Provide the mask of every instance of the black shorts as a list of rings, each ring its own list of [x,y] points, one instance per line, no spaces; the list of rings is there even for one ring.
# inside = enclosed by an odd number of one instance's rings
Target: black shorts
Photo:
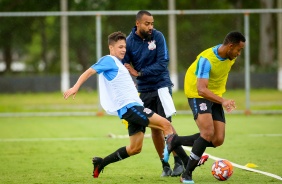
[[[126,113],[122,116],[122,119],[125,119],[128,123],[128,130],[129,136],[131,136],[141,131],[141,132],[145,133],[146,127],[147,127],[149,123],[149,119],[147,118],[153,117],[151,116],[155,113],[153,111],[147,108],[145,108],[142,106],[134,106],[130,108],[129,108]]]
[[[157,89],[156,91],[148,92],[144,92],[140,93],[140,97],[144,104],[144,108],[145,107],[150,109],[161,116],[165,118],[169,121],[171,122],[171,117],[166,118],[165,112],[159,97]],[[170,94],[171,92],[171,88],[169,88]]]
[[[213,120],[215,120],[220,121],[225,123],[225,116],[224,111],[221,104],[215,103],[210,101],[206,99],[200,98],[188,98],[188,102],[191,109],[193,113],[194,119],[195,120],[197,119],[198,115],[198,114],[211,113],[212,115]]]

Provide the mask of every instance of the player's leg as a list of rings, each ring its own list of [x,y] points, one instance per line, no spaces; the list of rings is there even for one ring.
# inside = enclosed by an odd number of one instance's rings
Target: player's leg
[[[171,125],[169,121],[161,116],[155,113],[154,112],[152,116],[148,118],[149,120],[149,122],[148,127],[161,130],[161,132],[162,130],[165,137],[169,135],[173,134],[173,130]],[[148,110],[150,109],[145,108]]]
[[[190,154],[188,163],[185,172],[181,175],[181,180],[183,183],[187,182],[193,183],[192,177],[192,173],[197,166],[206,148],[212,140],[214,133],[213,120],[211,112],[211,108],[213,103],[207,100],[203,99],[197,99],[193,98],[195,99],[188,99],[189,104],[193,112],[194,118],[198,127],[200,131],[200,135],[195,141]]]
[[[177,153],[178,154],[174,154],[174,158],[175,164],[173,171],[171,171],[169,163],[164,161],[163,159],[164,141],[164,136],[162,131],[157,129],[151,128],[152,132],[154,131],[154,133],[152,133],[153,139],[154,144],[157,151],[161,160],[163,167],[163,171],[161,175],[162,176],[180,176],[184,171],[184,165],[187,165],[188,161],[188,156],[182,147],[180,146],[177,148],[175,148]],[[175,134],[175,131],[173,127],[172,127],[174,131],[173,131]]]
[[[163,157],[163,152],[165,144],[164,140],[164,136],[162,130],[157,129],[153,128],[151,128],[151,132],[152,138],[155,148],[162,163],[163,170],[161,176],[163,177],[170,176],[172,172],[171,167],[170,169],[170,164],[166,162],[164,162]]]
[[[154,144],[155,148],[156,149],[159,156],[161,158],[163,157],[162,153],[164,148],[165,143],[164,142],[164,136],[162,130],[157,129],[155,128],[151,128],[152,139]]]
[[[194,143],[200,135],[200,133],[196,133],[196,134],[188,136],[181,136],[175,135],[172,140],[170,144],[169,142],[168,144],[170,148],[168,151],[169,153],[172,149],[173,150],[180,156],[182,161],[184,165],[184,169],[187,166],[189,157],[187,157],[187,154],[183,155],[180,153],[179,152],[179,147],[186,146],[193,146]],[[202,165],[208,160],[209,156],[207,155],[202,155],[202,156],[197,166],[201,166]],[[216,147],[210,142],[211,143],[206,146],[208,147]],[[173,147],[170,146],[173,145]]]
[[[224,111],[221,104],[217,104],[215,103],[212,107],[213,120],[214,124],[214,135],[212,141],[212,145],[213,143],[214,147],[217,147],[223,144],[225,137],[225,118]]]
[[[94,157],[92,161],[94,166],[93,175],[94,178],[98,178],[98,177],[100,173],[107,165],[127,158],[133,155],[140,153],[142,149],[142,147],[146,126],[148,126],[149,121],[148,118],[149,117],[153,114],[153,112],[149,113],[144,112],[144,107],[142,106],[135,106],[131,108],[121,117],[126,120],[128,123],[128,132],[130,139],[130,143],[128,146],[119,148],[119,149],[105,157],[105,158],[98,157]]]
[[[164,136],[162,131],[158,129],[152,128],[151,129],[151,133],[153,142],[158,155],[162,164],[162,166],[163,170],[161,175],[162,177],[169,176],[171,175],[172,171],[170,167],[169,163],[163,161],[163,153],[165,144],[164,140]],[[158,105],[157,103],[158,95],[157,91],[153,91],[155,92],[141,93],[140,92],[140,97],[141,99],[144,103],[144,107],[146,107],[152,110],[158,114]]]
[[[152,128],[156,128],[162,130],[164,134],[166,142],[163,155],[164,158],[162,159],[166,162],[168,162],[169,158],[170,151],[168,154],[167,144],[175,134],[174,135],[172,127],[169,121],[161,116],[155,113],[149,118],[149,122],[150,121],[148,126]]]
[[[130,137],[130,143],[127,147],[126,145],[126,150],[129,156],[131,156],[137,154],[141,152],[144,138],[144,134],[143,132],[139,132],[131,136]]]
[[[175,147],[172,153],[173,153],[174,159],[174,166],[173,170],[171,174],[172,177],[180,176],[184,171],[184,169],[188,162],[188,156],[186,152],[185,151],[182,146],[175,146]],[[173,129],[173,133],[176,134],[177,134],[175,128],[171,125]]]
[[[131,136],[130,137],[130,145],[123,147],[120,148],[114,152],[110,154],[104,158],[96,157],[94,157],[92,161],[94,166],[93,175],[94,178],[98,178],[99,175],[102,170],[108,165],[112,163],[120,161],[125,159],[133,155],[140,153],[142,149],[142,146],[144,137],[144,133],[143,132],[139,132]]]
[[[200,133],[196,133],[196,134],[185,136],[180,136],[178,135],[176,139],[175,138],[173,142],[174,146],[188,146],[192,147],[194,143],[194,142],[200,135]]]
[[[197,166],[207,146],[211,140],[212,139],[213,131],[213,122],[211,114],[207,113],[203,114],[199,114],[197,119],[196,122],[198,127],[200,131],[200,135],[197,140],[195,140],[194,144],[191,151],[186,169],[184,173],[182,174],[181,181],[184,183],[190,181],[193,183],[192,177],[192,173]]]
[[[171,173],[171,176],[180,176],[184,171],[184,165],[188,160],[188,156],[182,147],[180,146],[181,147],[177,147],[177,153],[174,151],[172,152],[174,157],[174,167]],[[165,112],[164,107],[161,100],[160,99],[158,92],[156,95],[156,101],[155,106],[156,110],[155,112],[161,116],[164,117],[166,117],[166,113]],[[172,95],[172,89],[170,88],[168,88],[168,92]],[[172,122],[172,117],[165,118],[171,122]],[[176,130],[174,128],[172,124],[173,131],[175,135],[176,134]]]
[[[196,167],[200,165],[204,161],[205,161],[203,157],[198,161],[196,160],[200,157],[199,156],[203,154],[207,146],[208,147],[216,147],[222,145],[224,141],[225,133],[225,119],[224,112],[221,105],[213,103],[211,107],[212,111],[212,115],[208,113],[206,114],[198,114],[196,121],[200,131],[200,136],[195,142],[193,148],[192,148],[187,167],[185,172],[182,176],[182,180],[191,181],[193,182],[192,177],[192,173]],[[207,103],[207,111],[210,112],[209,108],[210,106],[208,102]]]
[[[189,158],[182,146],[193,146],[194,142],[200,135],[200,133],[198,133],[193,135],[187,136],[179,136],[176,134],[173,138],[170,143],[168,141],[169,148],[168,146],[168,150],[169,154],[173,149],[173,151],[178,154],[174,157],[175,161],[175,164],[174,171],[171,176],[177,176],[182,175],[180,174],[184,172],[184,168],[181,173],[179,172],[177,172],[177,165],[179,169],[179,165],[178,162],[182,162],[183,164],[183,166],[181,168],[183,167],[186,168]],[[204,163],[208,158],[208,156],[204,156],[200,165],[204,164]],[[181,158],[181,160],[177,162],[176,161],[177,158]]]
[[[225,137],[225,123],[224,123],[220,121],[214,121],[214,134],[213,138],[211,142],[213,143],[214,147],[217,147],[222,145],[224,141]]]

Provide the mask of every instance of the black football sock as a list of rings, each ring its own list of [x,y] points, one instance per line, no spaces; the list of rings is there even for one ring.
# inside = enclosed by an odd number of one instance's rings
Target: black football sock
[[[206,148],[209,143],[209,142],[204,139],[200,136],[194,143],[193,147],[190,154],[188,164],[186,170],[193,172],[192,171],[196,168],[199,161]]]
[[[101,170],[106,166],[109,164],[125,159],[129,157],[129,156],[126,150],[126,147],[122,147],[120,148],[111,154],[109,155],[104,158],[102,163],[99,168],[100,169],[101,167]]]
[[[165,166],[171,167],[170,166],[170,164],[166,162],[162,159],[161,160],[163,169]]]
[[[176,155],[175,157],[174,155],[174,162],[179,164],[182,165],[183,165],[183,163],[180,157]]]
[[[207,145],[207,147],[214,147],[215,149],[215,147],[212,142],[209,142]]]
[[[183,146],[193,146],[193,145],[196,139],[197,141],[198,137],[199,139],[200,133],[196,133],[196,134],[188,136],[176,136],[178,137],[174,140],[173,141],[173,145],[178,146],[182,145]]]
[[[175,159],[175,164],[176,162],[182,165],[182,162],[185,168],[188,162],[189,157],[188,156],[186,152],[185,151],[182,146],[179,146],[175,148],[174,151],[181,160],[182,161],[179,161]]]

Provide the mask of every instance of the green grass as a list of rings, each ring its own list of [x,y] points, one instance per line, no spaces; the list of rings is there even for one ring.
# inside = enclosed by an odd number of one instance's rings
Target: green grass
[[[121,183],[125,184],[140,183],[179,183],[179,178],[161,178],[161,164],[150,138],[145,138],[142,153],[117,163],[107,166],[98,179],[93,180],[91,159],[95,155],[103,157],[129,143],[129,139],[111,139],[106,136],[110,133],[124,135],[128,132],[117,117],[107,116],[98,117],[94,116],[37,117],[8,117],[0,116],[0,184],[28,184],[32,183],[37,184],[54,183],[59,184],[66,183],[93,183],[104,184]],[[282,131],[281,114],[271,115],[246,115],[226,114],[227,126],[226,139],[224,145],[218,148],[209,148],[205,151],[214,156],[227,159],[242,166],[248,163],[254,163],[260,167],[256,169],[282,176],[282,168],[281,164],[282,156],[281,152],[282,146]],[[75,100],[70,99],[64,100],[60,92],[52,93],[0,94],[0,113],[33,112],[95,112],[99,109],[97,92],[80,91]],[[251,110],[282,110],[282,93],[276,90],[262,89],[251,91]],[[234,168],[234,175],[226,183],[282,183],[281,181],[265,175]],[[199,131],[190,115],[179,115],[173,116],[173,123],[179,135],[188,135]],[[219,183],[213,177],[209,171],[214,160],[210,159],[203,167],[197,168],[194,174],[194,182],[206,184]],[[235,99],[237,106],[237,110],[245,110],[245,90],[233,90],[226,93],[224,97]],[[185,97],[183,91],[173,92],[173,97],[177,110],[190,110]],[[278,134],[278,136],[267,136],[267,134]],[[173,167],[173,159],[171,158],[170,162]],[[149,128],[146,133],[151,133]],[[261,134],[266,136],[257,136]]]
[[[0,117],[0,183],[3,184],[52,184],[87,183],[110,184],[114,183],[119,184],[124,184],[141,183],[145,184],[172,183],[179,183],[179,177],[173,178],[161,178],[161,165],[151,139],[145,138],[142,152],[140,154],[110,165],[106,167],[97,180],[92,178],[92,168],[91,159],[94,155],[103,157],[114,151],[120,147],[129,144],[129,139],[112,139],[106,136],[110,133],[120,135],[124,135],[128,132],[117,117],[107,116],[97,117],[85,116],[83,117]],[[222,147],[214,148],[207,148],[206,152],[214,156],[227,159],[235,163],[242,165],[249,163],[254,163],[260,167],[256,169],[282,176],[282,167],[281,163],[282,157],[281,151],[282,147],[282,122],[281,124],[282,115],[252,115],[248,116],[242,115],[227,114],[226,140]],[[282,183],[282,181],[271,177],[256,173],[234,168],[234,173],[232,177],[224,183],[248,184],[267,183]],[[173,117],[173,124],[180,135],[186,135],[194,133],[198,131],[191,115],[177,115]],[[196,169],[194,173],[194,179],[195,183],[207,184],[218,183],[212,176],[210,171],[213,160],[209,159],[205,165]],[[65,140],[61,138],[93,138],[88,140],[85,139]],[[266,134],[279,134],[281,136],[267,136]],[[170,163],[173,167],[173,158],[171,158]],[[264,136],[255,136],[258,134],[265,134]],[[150,129],[147,129],[147,133],[150,134]]]
[[[0,94],[0,113],[3,112],[67,112],[74,111],[79,112],[84,111],[93,112],[97,111],[99,107],[99,102],[98,97],[96,91],[80,91],[77,95],[75,100],[72,99],[64,100],[61,93],[57,92],[53,93],[35,93],[13,94]],[[277,90],[271,89],[262,89],[260,90],[252,90],[250,93],[250,105],[251,110],[282,110],[282,92]],[[230,98],[236,100],[237,110],[246,110],[245,90],[228,90],[224,96],[226,98]],[[175,105],[177,110],[188,110],[190,109],[183,91],[178,91],[173,93],[173,97]]]

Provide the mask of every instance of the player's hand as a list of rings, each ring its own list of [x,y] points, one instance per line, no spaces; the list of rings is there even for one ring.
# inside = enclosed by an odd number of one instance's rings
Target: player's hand
[[[123,65],[128,69],[129,73],[135,77],[139,76],[138,75],[138,73],[130,64],[126,63]]]
[[[234,110],[235,109],[236,109],[235,101],[233,100],[224,100],[224,103],[223,101],[222,105],[227,112],[230,112]]]
[[[73,95],[73,99],[74,99],[77,93],[77,90],[73,88],[68,89],[67,91],[65,91],[63,95],[64,99],[66,99],[72,95]]]

